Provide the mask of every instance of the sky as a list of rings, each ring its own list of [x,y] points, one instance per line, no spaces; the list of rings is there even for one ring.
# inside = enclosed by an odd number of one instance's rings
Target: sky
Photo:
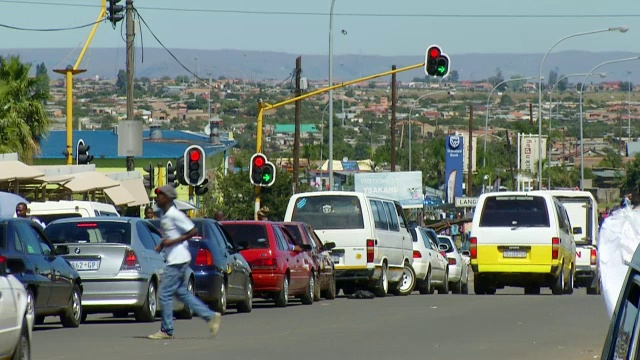
[[[640,51],[640,0],[441,0],[400,0],[393,1],[371,0],[335,0],[334,21],[334,54],[389,55],[422,55],[430,44],[439,44],[447,54],[488,53],[545,53],[558,39],[571,34],[625,25],[630,29],[624,34],[611,32],[573,38],[565,41],[554,50]],[[134,4],[153,32],[169,48],[256,50],[306,54],[328,54],[330,0],[240,0],[228,1],[198,0],[135,0]],[[58,28],[82,25],[96,21],[100,0],[0,0],[0,24],[19,27],[40,28]],[[89,33],[89,28],[69,31],[43,33],[0,28],[0,48],[75,48],[81,46]],[[101,23],[92,45],[94,47],[124,47],[120,26],[114,30],[109,23]],[[141,36],[145,46],[159,47],[150,33],[144,27]],[[161,10],[157,8],[170,8],[174,10]],[[95,3],[96,7],[86,6]]]

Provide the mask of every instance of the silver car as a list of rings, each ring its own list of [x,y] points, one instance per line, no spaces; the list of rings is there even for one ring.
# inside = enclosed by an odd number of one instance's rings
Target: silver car
[[[469,252],[465,250],[460,251],[451,237],[447,236],[439,235],[438,240],[439,244],[444,244],[447,248],[445,252],[449,265],[449,279],[450,283],[449,287],[454,294],[468,294],[469,262],[464,258],[469,256]]]
[[[45,228],[45,233],[55,245],[67,245],[70,253],[64,256],[80,274],[84,287],[82,301],[84,321],[87,313],[112,313],[116,317],[125,317],[133,311],[136,321],[151,322],[155,320],[159,305],[158,286],[164,272],[165,262],[164,254],[155,252],[155,248],[161,241],[161,236],[158,230],[147,221],[137,218],[116,217],[100,218],[70,218],[53,221]],[[192,312],[179,301],[174,301],[174,309],[178,318],[192,318]],[[194,276],[190,269],[188,276],[189,291],[194,292]]]

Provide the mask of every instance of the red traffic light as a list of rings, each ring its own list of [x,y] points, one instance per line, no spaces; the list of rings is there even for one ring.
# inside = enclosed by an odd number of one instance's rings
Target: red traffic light
[[[201,157],[201,155],[199,151],[195,150],[190,152],[189,157],[191,161],[199,161]]]
[[[432,58],[436,58],[441,55],[441,51],[440,49],[436,47],[433,47],[429,49],[429,57]]]
[[[264,166],[265,162],[265,158],[260,156],[256,156],[253,160],[253,162],[254,166],[259,167],[260,167]]]

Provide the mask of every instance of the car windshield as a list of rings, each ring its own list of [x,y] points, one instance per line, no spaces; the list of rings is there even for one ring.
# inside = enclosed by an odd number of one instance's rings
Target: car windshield
[[[440,244],[444,244],[448,245],[449,249],[444,252],[449,253],[455,252],[454,251],[454,247],[451,240],[447,237],[438,237],[438,243]]]
[[[295,245],[298,245],[305,244],[302,234],[298,225],[288,224],[288,225],[284,225],[284,226],[289,232]]]
[[[269,243],[266,231],[265,225],[261,224],[233,223],[223,224],[224,229],[228,232],[231,237],[232,242],[235,244],[240,244],[244,242],[248,242],[248,249],[265,249],[269,248]]]
[[[108,243],[131,244],[131,233],[130,224],[126,222],[96,221],[82,221],[80,222],[68,222],[52,224],[46,227],[44,231],[47,236],[52,242],[57,244],[64,243],[90,243],[95,244]]]
[[[488,197],[485,202],[482,211],[479,225],[482,227],[550,227],[549,218],[545,200],[542,196],[532,196],[518,195],[516,196],[500,196]]]
[[[296,200],[295,206],[292,215],[291,221],[297,221],[309,224],[316,230],[343,229],[364,229],[364,223],[362,211],[358,197],[345,195],[324,195],[320,196],[313,196],[301,197]]]

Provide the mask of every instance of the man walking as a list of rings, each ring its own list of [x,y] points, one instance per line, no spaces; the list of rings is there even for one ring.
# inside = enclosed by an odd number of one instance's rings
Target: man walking
[[[165,185],[155,190],[157,196],[156,201],[157,205],[163,212],[161,219],[161,231],[163,236],[162,243],[157,246],[156,251],[165,251],[167,265],[160,283],[159,294],[162,318],[160,331],[149,336],[149,339],[159,340],[164,339],[172,339],[174,334],[173,323],[173,296],[176,295],[184,304],[192,309],[196,315],[207,321],[212,337],[217,334],[221,320],[221,314],[213,312],[203,303],[188,291],[185,281],[187,271],[191,258],[187,241],[197,234],[197,229],[192,221],[183,213],[175,207],[173,201],[177,196],[175,188],[169,185]]]

